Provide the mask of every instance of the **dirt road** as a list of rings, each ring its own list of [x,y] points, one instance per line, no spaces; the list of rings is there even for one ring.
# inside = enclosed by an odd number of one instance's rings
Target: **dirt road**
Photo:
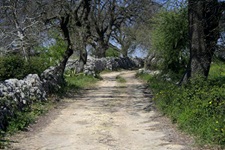
[[[145,89],[143,84],[135,78],[135,71],[123,71],[103,74],[103,80],[98,83],[96,88],[87,90],[84,95],[65,100],[68,105],[63,108],[58,110],[58,114],[44,127],[37,131],[32,132],[32,134],[27,134],[18,136],[16,142],[12,144],[14,150],[20,150],[191,150],[190,143],[183,139],[178,138],[179,134],[175,132],[168,120],[165,120],[152,108],[148,106],[152,103],[149,100],[150,95],[144,91]],[[126,79],[127,83],[118,83],[115,78],[118,74],[119,75]]]

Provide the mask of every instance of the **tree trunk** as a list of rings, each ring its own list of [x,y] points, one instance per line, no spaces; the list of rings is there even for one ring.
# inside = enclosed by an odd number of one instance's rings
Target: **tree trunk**
[[[69,48],[68,47],[64,54],[63,59],[60,63],[59,67],[61,68],[59,68],[61,72],[59,73],[63,76],[65,68],[69,58],[73,53],[73,50]]]
[[[190,58],[188,67],[186,73],[180,83],[185,82],[190,78],[201,77],[207,78],[208,76],[211,63],[214,52],[215,52],[217,41],[219,37],[219,21],[222,13],[219,10],[219,4],[217,0],[209,0],[205,1],[201,0],[189,0],[188,3],[188,13],[189,25],[190,47]]]
[[[126,50],[122,50],[122,56],[125,57],[123,58],[128,57],[128,51]]]
[[[63,78],[64,72],[66,65],[67,62],[69,58],[73,53],[73,51],[70,37],[70,33],[68,28],[68,24],[70,19],[70,15],[67,14],[66,17],[61,17],[60,27],[62,31],[64,36],[67,43],[67,48],[63,56],[63,58],[61,62],[60,63],[60,64],[57,69],[59,75]]]
[[[128,57],[128,50],[130,46],[130,44],[128,44],[124,43],[126,44],[121,44],[122,50],[122,56],[125,57],[123,58]]]
[[[96,51],[96,56],[97,58],[101,58],[106,57],[106,51],[109,47],[108,44],[106,44],[102,41],[100,41],[102,40],[98,41],[97,45],[98,43]]]
[[[190,66],[188,67],[192,67],[188,70],[191,71],[191,72],[188,77],[200,75],[202,76],[202,75],[207,77],[208,75],[211,59],[212,54],[209,53],[211,52],[207,49],[205,41],[204,26],[204,3],[206,2],[202,1],[190,0],[189,5],[189,32],[191,45],[190,48]]]
[[[84,66],[87,62],[87,53],[86,49],[84,50],[81,49],[80,52],[79,65],[79,66],[76,71],[76,73],[79,73],[83,71],[84,70]]]

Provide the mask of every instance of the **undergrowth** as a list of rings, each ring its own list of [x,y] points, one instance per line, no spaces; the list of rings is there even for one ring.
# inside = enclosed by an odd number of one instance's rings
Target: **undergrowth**
[[[8,122],[8,125],[5,131],[1,130],[0,139],[0,149],[3,149],[7,147],[10,142],[7,138],[9,136],[7,135],[12,135],[19,131],[25,131],[30,124],[34,123],[38,116],[47,112],[53,105],[53,101],[48,101],[44,102],[36,102],[32,104],[28,107],[28,106],[21,111],[17,110],[18,111],[14,112],[13,116],[7,118]]]
[[[65,77],[67,84],[67,90],[78,90],[90,87],[94,85],[97,81],[101,79],[101,77],[100,76],[94,77],[90,75],[78,74],[76,75],[75,73],[74,75],[66,76]]]
[[[178,86],[171,81],[164,80],[158,76],[158,77],[145,74],[139,74],[138,76],[144,80],[148,81],[149,86],[154,94],[154,100],[158,108],[166,115],[170,117],[173,122],[178,124],[179,128],[194,136],[200,144],[204,144],[217,145],[225,146],[225,83],[225,64],[218,62],[213,64],[212,65],[209,77],[207,81],[199,80],[192,80],[188,85]]]
[[[14,112],[14,114],[12,117],[8,118],[8,125],[6,131],[1,131],[0,129],[0,149],[7,148],[8,145],[11,141],[8,140],[8,135],[12,135],[21,130],[26,130],[28,126],[36,121],[38,117],[39,116],[47,112],[56,105],[54,98],[55,96],[58,97],[58,96],[62,97],[62,96],[67,94],[67,92],[75,91],[79,91],[80,90],[94,85],[99,79],[96,78],[91,76],[85,76],[84,74],[80,74],[78,75],[74,75],[66,76],[65,78],[67,83],[67,87],[63,87],[62,91],[61,91],[55,95],[52,95],[51,96],[48,101],[41,102],[37,102],[37,101],[25,108],[21,111]]]

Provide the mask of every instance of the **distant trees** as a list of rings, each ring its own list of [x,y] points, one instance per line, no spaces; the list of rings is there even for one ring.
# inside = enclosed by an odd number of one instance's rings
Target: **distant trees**
[[[157,2],[145,0],[140,2],[140,7],[132,18],[132,19],[126,22],[122,23],[120,27],[119,26],[115,32],[113,32],[112,38],[119,46],[118,50],[120,51],[122,56],[125,57],[133,53],[137,50],[141,53],[149,49],[150,48],[146,45],[150,45],[148,33],[150,33],[149,31],[149,27],[151,27],[150,21],[149,21],[159,10],[161,6]]]

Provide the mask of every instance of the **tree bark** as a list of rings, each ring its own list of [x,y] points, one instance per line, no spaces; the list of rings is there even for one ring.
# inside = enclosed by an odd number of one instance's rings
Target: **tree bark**
[[[219,3],[217,0],[209,0],[205,1],[201,0],[189,0],[188,3],[188,15],[189,23],[190,53],[189,66],[188,64],[187,70],[181,81],[181,83],[186,81],[191,78],[200,77],[207,79],[209,73],[210,67],[212,60],[213,55],[216,49],[217,39],[218,41],[219,35],[219,21],[222,14]]]
[[[99,40],[97,43],[96,57],[99,58],[107,57],[106,56],[106,51],[109,47],[109,45],[104,42],[105,41]]]
[[[85,48],[82,50],[81,48],[80,53],[79,57],[80,55],[79,60],[79,67],[78,68],[80,69],[76,70],[76,73],[79,73],[83,71],[84,70],[84,66],[87,62],[87,52]]]

